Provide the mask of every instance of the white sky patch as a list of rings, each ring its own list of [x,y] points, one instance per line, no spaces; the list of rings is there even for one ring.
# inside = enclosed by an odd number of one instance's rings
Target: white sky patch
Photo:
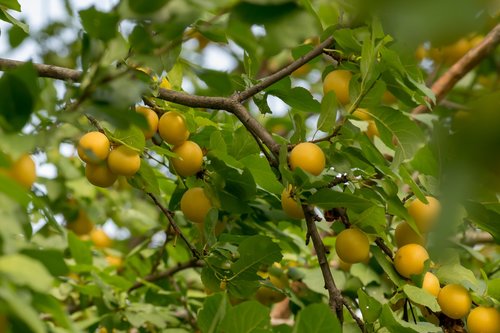
[[[231,71],[236,68],[238,64],[236,60],[226,51],[217,46],[209,44],[203,51],[204,56],[201,65],[203,68],[221,71]]]

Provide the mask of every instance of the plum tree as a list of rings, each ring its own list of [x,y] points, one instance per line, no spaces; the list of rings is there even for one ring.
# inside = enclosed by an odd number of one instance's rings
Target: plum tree
[[[97,248],[108,248],[112,245],[112,241],[103,229],[99,228],[96,228],[91,231],[89,235],[92,242]]]
[[[177,156],[172,159],[172,164],[176,172],[181,176],[185,177],[194,175],[200,171],[201,171],[203,163],[203,153],[201,149],[198,144],[192,141],[186,141],[181,144],[174,147],[173,151]]]
[[[88,181],[92,184],[99,187],[109,187],[114,184],[117,179],[117,175],[111,171],[106,163],[97,164],[87,163],[85,167],[85,175]]]
[[[36,168],[35,164],[29,154],[22,154],[18,159],[14,161],[9,171],[9,175],[20,184],[29,190],[31,188],[36,179]]]
[[[439,280],[435,275],[430,272],[426,272],[424,276],[422,287],[425,290],[434,296],[437,297],[439,293],[440,289],[440,284]]]
[[[317,176],[324,170],[325,166],[325,156],[322,150],[316,145],[312,143],[306,142],[305,143],[301,143],[295,146],[290,153],[289,157],[289,161],[291,169],[293,170],[298,167],[305,171]]]
[[[337,99],[341,104],[345,105],[350,102],[349,87],[350,81],[352,77],[352,73],[347,70],[334,70],[327,74],[323,82],[323,93],[326,94],[331,91],[336,95]]]
[[[200,187],[195,187],[187,190],[183,195],[180,202],[180,206],[181,210],[187,219],[193,222],[198,223],[204,223],[205,218],[209,211],[213,206],[209,199],[206,195],[204,189]]]
[[[148,139],[152,138],[157,131],[158,130],[159,118],[157,114],[150,108],[142,106],[136,106],[136,111],[144,115],[147,121],[148,125],[148,129],[144,130],[143,128],[143,131],[145,138]]]
[[[404,221],[397,225],[395,232],[395,237],[396,245],[399,247],[409,244],[417,244],[425,246],[426,240],[425,235],[419,234],[414,230],[412,228],[406,221]]]
[[[358,229],[354,228],[350,228],[340,232],[336,239],[335,246],[336,252],[340,259],[345,262],[351,264],[365,261],[369,257],[370,249],[370,242],[368,236],[362,231]]]
[[[94,227],[94,223],[90,220],[87,214],[83,209],[79,209],[77,217],[74,220],[70,221],[66,224],[66,228],[72,231],[77,235],[86,235],[90,233]]]
[[[78,155],[84,162],[97,164],[105,160],[108,156],[110,148],[110,143],[107,137],[103,133],[96,131],[91,132],[87,133],[81,137],[78,143]]]
[[[407,244],[398,249],[395,254],[394,261],[394,265],[397,272],[405,278],[409,278],[413,275],[417,275],[423,273],[425,261],[426,261],[430,258],[426,249],[420,245],[416,244]]]
[[[466,316],[470,310],[472,301],[469,292],[462,285],[454,284],[448,284],[441,289],[438,295],[437,300],[440,306],[442,312],[449,317],[455,319],[459,319]]]
[[[424,203],[418,199],[412,200],[408,206],[408,213],[414,218],[416,225],[420,232],[428,232],[432,228],[438,217],[440,212],[441,208],[439,201],[435,198],[430,196],[426,196],[427,204]]]
[[[304,218],[304,213],[299,201],[296,195],[295,191],[291,185],[284,189],[281,195],[281,203],[283,211],[290,217],[296,219],[300,219]]]
[[[467,328],[470,333],[494,333],[500,331],[500,314],[498,310],[493,307],[479,306],[471,310],[467,318]]]
[[[0,58],[0,288],[0,329],[1,333],[145,332],[313,332],[322,329],[329,332],[460,332],[499,328],[494,324],[499,305],[498,260],[500,171],[498,93],[498,49],[500,28],[489,1],[361,2],[338,1],[248,0],[239,1],[119,0],[93,6],[66,0],[57,15],[33,24],[32,13],[42,12],[34,1],[12,0],[0,2],[3,55],[21,55],[28,49],[34,62]],[[467,318],[468,295],[476,307]],[[461,284],[468,290],[453,293],[450,286]]]
[[[139,154],[135,151],[127,146],[121,145],[122,146],[115,147],[109,154],[107,161],[108,166],[110,171],[115,174],[118,175],[128,176],[129,177],[134,175],[140,168],[141,162]]]
[[[163,140],[170,144],[176,146],[180,145],[189,138],[190,133],[187,128],[185,121],[183,117],[179,112],[174,111],[170,111],[163,114],[160,118],[158,128],[159,133]]]

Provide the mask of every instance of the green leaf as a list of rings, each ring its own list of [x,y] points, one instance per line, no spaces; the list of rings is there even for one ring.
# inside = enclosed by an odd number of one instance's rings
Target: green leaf
[[[54,297],[50,295],[46,294],[42,294],[36,293],[33,298],[33,302],[35,306],[40,313],[46,313],[51,315],[55,323],[62,327],[68,329],[68,332],[76,333],[77,331],[62,305],[60,301]]]
[[[69,270],[64,259],[64,257],[61,251],[53,249],[24,249],[20,252],[23,254],[41,262],[50,273],[51,275],[56,276],[63,276],[68,274]]]
[[[349,193],[341,192],[336,191],[331,189],[320,189],[315,193],[308,198],[308,203],[313,204],[325,209],[330,209],[339,207],[350,208],[356,211],[361,211],[369,208],[374,205],[369,201]]]
[[[14,180],[10,177],[0,172],[0,192],[4,193],[23,207],[27,207],[31,200],[29,194],[24,187],[21,186],[18,182]]]
[[[369,112],[375,120],[378,129],[380,133],[380,137],[385,144],[389,147],[395,147],[393,143],[393,137],[396,142],[397,150],[402,156],[402,161],[406,161],[412,159],[417,150],[424,144],[424,136],[422,131],[408,116],[397,110],[387,107],[370,108]]]
[[[197,76],[203,81],[204,81],[214,95],[223,96],[231,94],[234,90],[231,78],[226,72],[224,72],[213,70],[204,70],[197,73]]]
[[[40,318],[39,314],[34,310],[24,297],[20,297],[12,291],[4,286],[0,287],[0,299],[7,304],[10,311],[18,318],[24,322],[26,326],[30,329],[32,333],[46,333],[47,331],[44,324]]]
[[[1,8],[0,9],[0,20],[1,20],[12,23],[15,26],[21,29],[25,34],[29,34],[29,28],[27,24],[23,22],[18,20],[14,17],[10,15],[8,11]]]
[[[156,195],[160,195],[160,190],[157,176],[154,171],[152,167],[143,159],[141,159],[140,169],[138,171],[133,177],[128,179],[129,183],[136,188]]]
[[[379,317],[382,310],[382,305],[379,301],[372,297],[366,294],[362,289],[358,289],[357,293],[359,301],[359,307],[363,315],[363,318],[366,322],[371,323],[375,322]]]
[[[406,282],[400,276],[396,271],[393,265],[392,260],[391,262],[384,253],[377,247],[371,247],[371,252],[379,265],[381,266],[384,271],[395,285],[399,287],[403,286]]]
[[[348,213],[351,221],[353,225],[355,225],[366,232],[373,234],[382,234],[386,229],[387,222],[384,208],[374,205],[363,211],[360,215],[352,214],[349,210]]]
[[[240,160],[249,170],[258,186],[267,191],[276,195],[280,195],[283,189],[283,187],[281,183],[277,181],[275,173],[272,170],[267,160],[259,155],[255,154],[253,155],[249,155]]]
[[[21,7],[18,1],[19,0],[0,0],[0,5],[19,12],[20,10],[21,12]]]
[[[467,210],[468,216],[473,222],[475,224],[482,229],[490,233],[494,237],[497,242],[500,242],[500,223],[498,223],[500,217],[500,213],[492,209],[488,209],[482,204],[470,201],[464,202],[464,206]]]
[[[439,280],[443,284],[460,284],[467,288],[469,288],[481,294],[484,288],[482,287],[472,271],[466,268],[459,263],[452,263],[440,266],[435,273]]]
[[[210,150],[216,150],[222,152],[227,153],[227,147],[223,137],[220,131],[214,131],[210,136]]]
[[[241,257],[232,265],[231,269],[234,274],[245,280],[256,280],[259,278],[256,274],[261,265],[270,265],[281,260],[282,256],[280,247],[268,237],[259,235],[247,237],[239,246],[238,251]]]
[[[118,15],[114,12],[103,12],[96,10],[94,6],[93,6],[88,9],[79,12],[81,21],[83,26],[85,30],[91,37],[103,40],[104,41],[108,41],[115,37],[117,33],[117,26],[120,19]]]
[[[91,250],[89,244],[81,240],[72,232],[68,232],[68,243],[70,251],[77,264],[84,265],[92,265],[92,255]]]
[[[442,329],[427,322],[417,322],[417,324],[408,323],[396,317],[390,308],[389,304],[384,304],[380,318],[380,324],[390,332],[393,333],[441,333]]]
[[[369,266],[363,263],[357,263],[352,265],[349,271],[352,276],[356,277],[361,281],[364,286],[368,286],[369,284],[373,282],[377,284],[381,284],[381,280],[378,274]]]
[[[336,96],[333,91],[329,91],[323,98],[321,104],[321,110],[320,115],[317,122],[317,129],[327,133],[332,131],[336,122],[337,112],[338,103],[337,102]]]
[[[18,254],[11,254],[0,257],[0,274],[7,276],[12,282],[20,286],[26,286],[36,291],[44,292],[48,292],[52,285],[53,279],[43,265],[38,261],[24,255]]]
[[[424,202],[426,201],[425,196],[425,195],[422,191],[419,186],[413,179],[410,174],[405,165],[400,165],[399,172],[401,177],[406,184],[409,185],[412,191],[418,199]]]
[[[145,138],[143,132],[139,128],[134,126],[130,126],[129,128],[125,129],[117,129],[110,135],[111,139],[136,151],[139,153],[144,149],[145,143]]]
[[[294,47],[298,44],[302,43],[305,39],[318,34],[321,28],[318,24],[316,17],[305,10],[296,3],[292,1],[281,2],[278,4],[252,4],[247,2],[243,2],[237,5],[231,12],[231,17],[233,21],[242,21],[249,25],[256,24],[264,26],[266,30],[266,35],[259,38],[259,42],[265,52],[264,56],[269,57],[278,53],[284,49]],[[300,29],[295,28],[300,26]]]
[[[321,105],[318,101],[314,99],[310,91],[302,87],[296,87],[287,91],[283,90],[268,90],[269,94],[273,95],[279,98],[284,102],[294,109],[300,111],[308,113],[319,113],[321,109]]]
[[[431,294],[425,290],[421,288],[407,284],[407,285],[403,286],[403,290],[406,295],[409,299],[415,303],[423,305],[429,308],[433,311],[437,312],[441,310],[439,305],[437,302],[436,297]]]
[[[20,131],[28,121],[34,109],[40,90],[38,84],[38,75],[32,63],[28,62],[13,70],[5,73],[0,79],[0,105],[2,105],[0,112],[0,124],[6,131]]]
[[[217,293],[207,297],[203,303],[203,305],[198,314],[197,323],[202,333],[213,333],[218,332],[219,325],[224,318],[231,307],[226,293]]]
[[[153,1],[149,0],[128,0],[128,5],[130,9],[139,14],[144,14],[153,13],[158,11],[169,1],[167,0],[157,0]]]
[[[260,150],[254,138],[244,126],[241,126],[234,132],[231,146],[229,150],[230,155],[236,159],[239,160],[248,155],[260,153]]]
[[[300,333],[304,332],[311,333],[341,333],[342,331],[341,326],[337,318],[326,304],[322,303],[318,303],[316,304],[312,304],[306,307],[299,312],[293,332],[294,333]]]
[[[497,300],[498,301],[500,301],[500,278],[494,278],[496,279],[492,279],[488,280],[487,287],[488,295]]]
[[[226,314],[220,325],[220,329],[222,332],[241,333],[247,333],[258,332],[258,328],[268,328],[270,325],[270,309],[255,301],[247,301],[229,309]]]
[[[333,32],[333,35],[335,42],[342,50],[359,54],[361,53],[361,48],[362,44],[358,40],[355,35],[355,30],[349,29],[338,29]]]

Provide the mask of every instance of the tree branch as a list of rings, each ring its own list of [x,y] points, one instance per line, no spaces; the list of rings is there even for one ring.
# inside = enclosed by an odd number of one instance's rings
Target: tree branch
[[[316,223],[313,217],[314,213],[312,207],[308,205],[302,205],[307,226],[307,232],[312,240],[325,283],[325,289],[327,289],[329,296],[329,302],[330,308],[334,311],[341,322],[343,321],[343,298],[333,279],[328,260],[325,247],[322,241],[321,237],[315,224]]]
[[[32,63],[35,69],[40,77],[44,77],[67,81],[74,81],[76,82],[80,80],[82,76],[82,72],[80,71],[51,65]],[[0,58],[0,70],[4,71],[17,68],[25,64],[26,62]]]
[[[143,280],[148,282],[152,282],[160,280],[171,276],[175,274],[180,271],[190,268],[204,267],[204,262],[195,258],[194,258],[189,261],[184,263],[179,263],[178,265],[161,272],[148,275]],[[129,292],[139,288],[144,285],[144,282],[137,282],[128,290]]]
[[[180,236],[191,251],[193,256],[197,259],[201,259],[201,256],[197,249],[193,246],[182,232],[174,220],[172,216],[172,212],[171,212],[165,207],[161,204],[154,194],[147,192],[147,195],[152,199],[155,204],[167,218],[170,224],[176,233]]]
[[[435,81],[431,88],[436,97],[436,103],[439,103],[456,84],[463,77],[478,64],[484,58],[493,51],[500,41],[500,24],[497,24],[484,38],[479,45],[471,49],[460,59],[445,72],[439,79]],[[428,108],[424,105],[416,107],[412,112],[412,114],[418,114],[427,112]]]
[[[289,75],[300,67],[323,53],[323,49],[327,48],[332,45],[334,38],[330,36],[312,50],[298,59],[291,63],[274,73],[266,77],[256,84],[239,93],[235,93],[231,98],[241,103],[268,87]]]

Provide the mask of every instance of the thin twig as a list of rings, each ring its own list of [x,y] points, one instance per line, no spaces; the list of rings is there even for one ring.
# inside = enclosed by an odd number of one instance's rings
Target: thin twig
[[[330,36],[321,43],[319,44],[309,52],[298,59],[291,63],[274,73],[268,76],[263,79],[258,83],[252,86],[241,92],[234,94],[231,98],[241,103],[245,101],[251,97],[287,76],[288,76],[300,67],[323,53],[323,49],[327,48],[332,45],[334,40],[332,36]]]
[[[445,72],[439,79],[435,81],[431,88],[435,95],[436,99],[436,103],[439,103],[455,85],[462,78],[478,64],[483,59],[494,50],[496,46],[500,43],[500,24],[497,24],[484,38],[478,45],[471,49],[460,59]],[[423,104],[412,110],[412,114],[418,114],[428,112],[428,108]]]
[[[190,268],[196,268],[204,266],[204,261],[194,258],[189,261],[184,263],[181,263],[173,267],[161,272],[148,275],[143,280],[148,282],[152,282],[160,280],[171,276],[183,270]],[[129,292],[139,288],[143,286],[145,282],[136,282],[129,290]]]
[[[162,212],[167,218],[170,224],[174,230],[176,234],[180,236],[188,247],[192,253],[192,255],[196,258],[200,260],[201,256],[197,249],[193,246],[182,232],[172,217],[173,213],[169,211],[166,207],[164,207],[156,197],[155,195],[149,192],[145,193],[152,199],[155,204]]]

